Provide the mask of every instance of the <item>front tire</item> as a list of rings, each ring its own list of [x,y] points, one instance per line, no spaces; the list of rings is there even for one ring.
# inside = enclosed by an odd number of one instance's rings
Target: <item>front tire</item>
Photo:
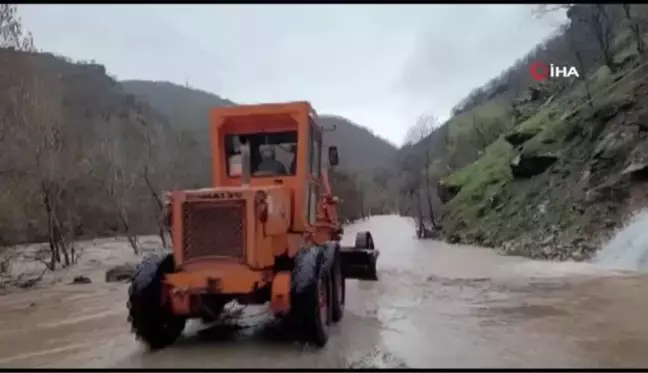
[[[319,246],[301,250],[295,258],[291,284],[291,308],[290,317],[293,321],[293,325],[300,334],[301,339],[322,348],[328,342],[329,334],[331,294],[330,277],[324,266],[325,260],[325,253]]]
[[[186,323],[186,318],[174,315],[168,303],[162,303],[162,282],[164,274],[174,272],[173,256],[169,254],[164,256],[149,256],[138,266],[129,289],[129,299],[128,303],[129,319],[133,331],[139,340],[143,341],[150,349],[155,350],[163,348],[173,343],[181,335]]]

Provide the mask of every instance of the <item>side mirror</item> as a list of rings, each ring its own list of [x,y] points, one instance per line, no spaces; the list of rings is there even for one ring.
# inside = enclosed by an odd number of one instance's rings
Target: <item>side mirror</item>
[[[338,155],[338,151],[336,146],[330,146],[328,149],[329,166],[333,167],[338,165],[339,161]]]

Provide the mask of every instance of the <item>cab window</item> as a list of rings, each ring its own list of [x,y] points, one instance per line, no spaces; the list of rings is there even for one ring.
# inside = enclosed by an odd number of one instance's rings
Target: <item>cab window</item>
[[[241,146],[243,144],[248,143],[250,147],[250,168],[252,177],[265,177],[290,176],[296,174],[297,136],[297,131],[278,132],[258,133],[238,135],[227,135],[225,138],[225,147],[227,163],[226,166],[228,176],[233,177],[240,176],[242,171]]]

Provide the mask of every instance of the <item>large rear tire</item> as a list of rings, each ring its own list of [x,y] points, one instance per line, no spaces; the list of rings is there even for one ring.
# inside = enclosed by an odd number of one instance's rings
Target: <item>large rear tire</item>
[[[331,272],[332,276],[331,275],[332,280],[331,319],[334,322],[338,322],[343,318],[345,303],[345,287],[346,283],[341,266],[341,257],[336,253],[336,255]]]
[[[162,283],[164,274],[174,272],[174,264],[172,254],[161,256],[151,256],[144,259],[137,269],[129,289],[129,298],[128,302],[129,318],[133,331],[139,340],[143,341],[150,349],[155,350],[163,348],[173,343],[181,335],[186,323],[186,318],[174,315],[168,303],[162,303]]]
[[[312,247],[300,251],[295,258],[291,284],[291,307],[290,316],[293,326],[302,340],[318,347],[325,346],[329,338],[331,282],[325,267],[325,251],[318,247]]]

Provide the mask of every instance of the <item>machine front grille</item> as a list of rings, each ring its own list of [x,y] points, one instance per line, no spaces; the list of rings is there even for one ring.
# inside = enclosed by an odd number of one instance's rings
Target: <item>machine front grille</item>
[[[184,231],[183,235],[184,261],[205,257],[224,257],[236,259],[244,259],[245,253],[245,200],[232,200],[206,201],[188,201],[184,203],[183,210]]]

